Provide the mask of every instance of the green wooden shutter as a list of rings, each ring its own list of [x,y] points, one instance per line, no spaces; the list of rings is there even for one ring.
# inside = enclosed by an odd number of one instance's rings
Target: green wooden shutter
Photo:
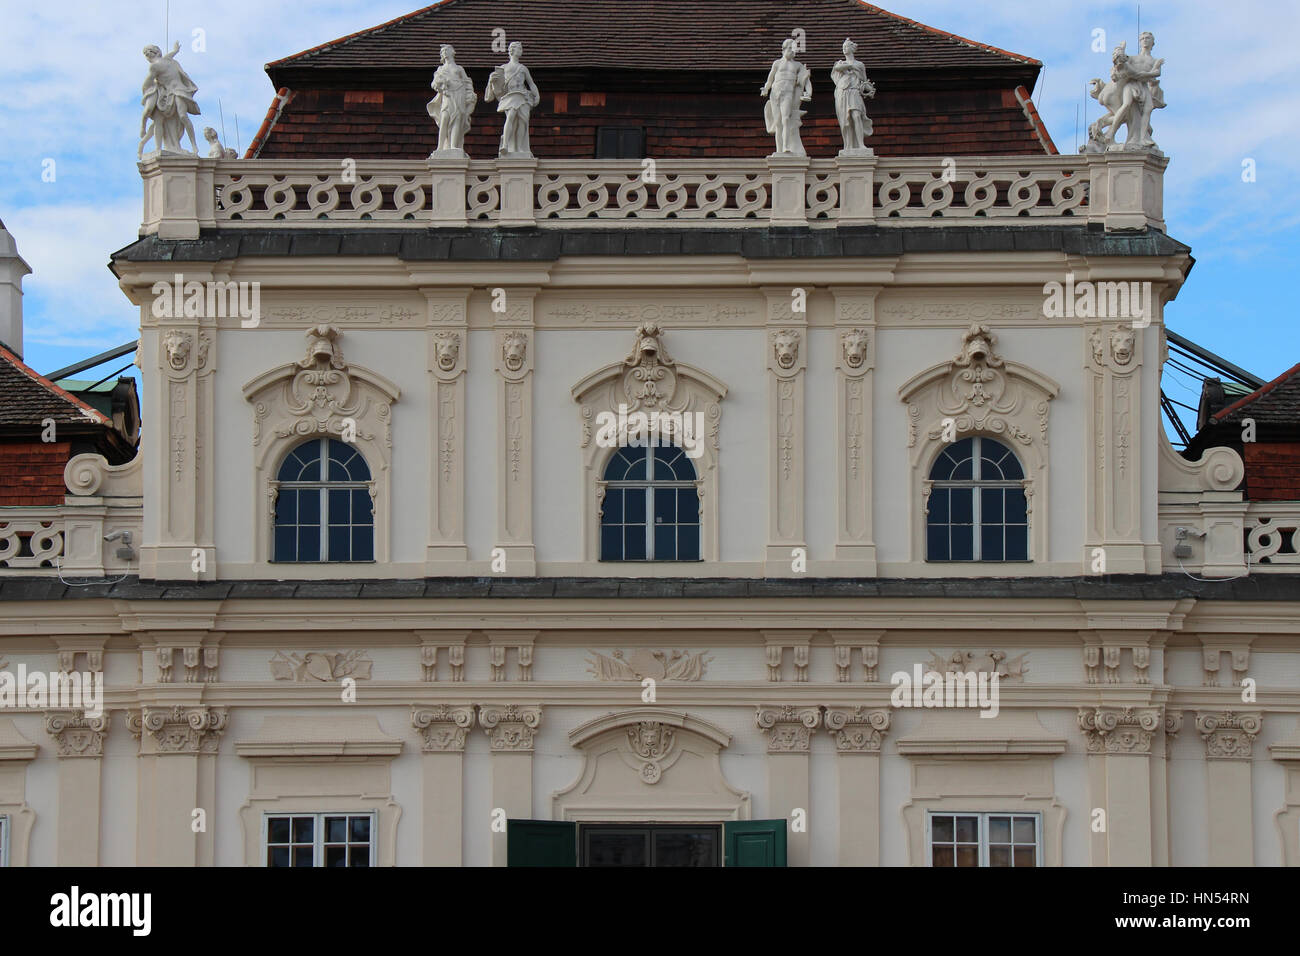
[[[577,844],[576,823],[560,821],[507,820],[507,865],[511,867],[577,867]]]
[[[775,820],[739,821],[724,822],[724,844],[725,850],[724,867],[785,867],[787,863],[787,832],[785,818]]]

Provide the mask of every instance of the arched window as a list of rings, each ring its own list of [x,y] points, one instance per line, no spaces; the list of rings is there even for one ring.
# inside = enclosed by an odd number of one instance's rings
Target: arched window
[[[701,561],[700,536],[700,509],[696,468],[682,448],[675,446],[647,447],[620,447],[611,458],[604,470],[604,494],[601,519],[600,559],[605,561]]]
[[[280,467],[277,477],[273,560],[279,562],[358,562],[374,560],[374,521],[369,468],[361,454],[349,445],[334,439],[313,439],[294,447]]]
[[[931,489],[928,501],[927,530],[927,561],[1028,561],[1028,519],[1022,465],[1010,448],[991,438],[971,437],[953,443],[941,452],[930,471]]]

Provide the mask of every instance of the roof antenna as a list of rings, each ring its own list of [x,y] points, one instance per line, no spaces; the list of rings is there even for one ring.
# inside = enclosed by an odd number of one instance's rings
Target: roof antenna
[[[1075,132],[1074,137],[1076,149],[1076,152],[1079,152],[1080,148],[1078,133],[1079,127],[1079,107],[1076,105],[1075,122]]]
[[[224,125],[224,112],[221,99],[219,99],[219,109],[221,128],[221,138],[224,143],[226,140],[226,131]]]
[[[168,47],[170,39],[169,26],[170,0],[165,0],[165,39],[164,48]]]
[[[242,146],[240,138],[237,113],[233,115],[236,128],[237,148],[237,155],[242,153]]]

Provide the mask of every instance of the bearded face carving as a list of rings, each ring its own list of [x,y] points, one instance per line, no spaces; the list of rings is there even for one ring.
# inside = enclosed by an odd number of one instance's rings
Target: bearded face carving
[[[452,332],[437,333],[434,338],[435,359],[438,369],[445,372],[449,372],[455,369],[458,361],[460,344],[460,337],[458,333]]]
[[[1112,331],[1110,338],[1110,344],[1112,355],[1116,363],[1121,366],[1126,366],[1132,361],[1135,345],[1135,333],[1130,329],[1118,327]]]
[[[521,331],[512,331],[506,335],[503,344],[503,361],[506,368],[512,372],[518,372],[523,366],[526,360],[527,336]]]
[[[193,341],[191,334],[178,330],[169,330],[164,337],[163,342],[169,364],[172,369],[179,371],[184,369],[187,365]]]
[[[790,369],[794,367],[798,359],[798,353],[800,337],[798,330],[781,329],[772,333],[772,341],[777,364],[782,369]]]
[[[867,332],[862,329],[853,329],[843,332],[841,338],[844,361],[851,369],[860,369],[866,361],[869,339]]]

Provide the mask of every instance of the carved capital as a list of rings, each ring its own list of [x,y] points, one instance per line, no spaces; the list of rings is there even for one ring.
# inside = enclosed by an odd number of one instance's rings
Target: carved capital
[[[1078,712],[1078,723],[1085,736],[1087,751],[1091,753],[1146,755],[1150,753],[1153,733],[1162,726],[1161,710],[1153,708],[1134,708],[1099,707],[1095,708],[1080,708]]]
[[[1207,759],[1236,759],[1249,760],[1253,753],[1253,744],[1262,727],[1262,715],[1258,713],[1237,713],[1230,711],[1217,712],[1197,712],[1195,722],[1197,730],[1205,742]]]
[[[756,707],[756,725],[767,734],[768,742],[768,753],[808,753],[810,749],[811,732],[819,726],[821,720],[820,709],[816,707],[799,707],[791,705],[769,705]]]
[[[144,707],[141,722],[143,729],[148,732],[155,742],[159,753],[214,753],[218,750],[219,739],[226,726],[228,715],[226,707],[190,706],[176,705],[170,708]]]
[[[472,705],[443,705],[428,707],[412,706],[412,725],[422,736],[422,751],[426,753],[464,752],[468,730],[474,725],[474,710]]]
[[[837,751],[842,754],[859,754],[880,753],[884,734],[891,724],[891,711],[884,709],[827,707],[825,717],[826,727],[835,739]]]
[[[45,713],[45,729],[55,741],[59,757],[102,757],[104,738],[109,726],[109,719],[106,713],[96,717],[86,717],[83,710],[73,711],[49,711]]]
[[[489,737],[491,750],[507,752],[529,752],[533,750],[535,733],[540,724],[542,709],[540,705],[493,704],[479,706],[479,718],[480,724]]]

